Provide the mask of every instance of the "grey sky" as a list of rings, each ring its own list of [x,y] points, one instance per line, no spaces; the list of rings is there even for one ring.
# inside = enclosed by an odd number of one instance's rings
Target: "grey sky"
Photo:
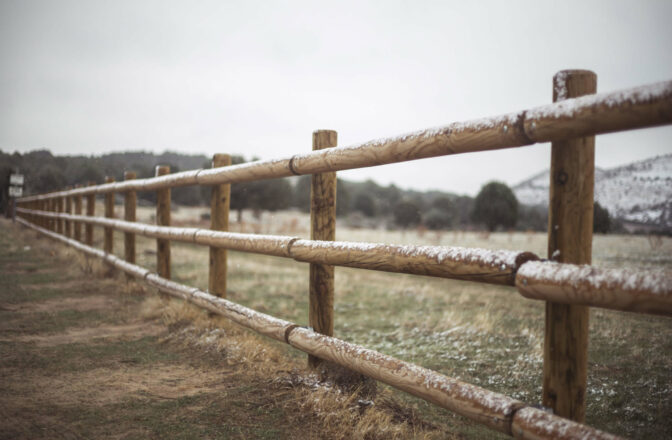
[[[47,148],[58,154],[100,154],[116,150],[169,150],[210,155],[218,151],[270,159],[311,150],[311,131],[322,128],[338,130],[340,146],[443,124],[514,111],[551,101],[551,79],[556,70],[585,67],[598,73],[598,91],[608,91],[672,79],[672,1],[495,1],[489,2],[303,1],[60,1],[0,0],[0,149],[7,151]],[[339,173],[344,177],[359,180],[370,177],[380,182],[421,189],[435,188],[474,195],[487,180],[496,179],[513,184],[549,166],[549,146],[532,147],[448,157]],[[598,137],[597,164],[605,168],[672,151],[672,127],[666,127]]]

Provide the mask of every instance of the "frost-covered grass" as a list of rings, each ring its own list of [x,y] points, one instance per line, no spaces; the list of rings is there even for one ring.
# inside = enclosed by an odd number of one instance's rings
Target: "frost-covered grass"
[[[335,336],[533,404],[540,404],[543,354],[544,303],[523,298],[513,288],[400,274],[394,274],[338,267],[336,272],[335,315]],[[593,309],[591,313],[587,423],[613,433],[640,438],[672,437],[672,374],[672,319],[660,317]],[[274,316],[307,325],[308,291],[308,265],[287,259],[234,252],[229,252],[228,296],[232,300]],[[531,251],[543,257],[546,253],[546,235],[539,233],[498,233],[487,235],[471,232],[419,233],[415,231],[349,230],[338,225],[337,240],[406,244],[458,246]],[[645,236],[599,236],[594,237],[593,264],[602,267],[659,268],[672,269],[672,239],[666,238],[654,246]],[[173,244],[173,279],[205,289],[208,282],[208,250],[197,246]],[[257,224],[246,212],[246,228],[256,224],[259,232],[307,237],[306,217],[295,213],[264,214]],[[479,438],[496,435],[472,423],[417,399],[404,396],[410,406],[417,408],[430,420],[449,419],[461,433]],[[154,240],[138,238],[138,262],[150,268],[155,265]],[[117,234],[116,253],[123,255],[122,234]],[[174,217],[188,222],[188,214],[178,211]],[[288,356],[305,356],[287,347]]]

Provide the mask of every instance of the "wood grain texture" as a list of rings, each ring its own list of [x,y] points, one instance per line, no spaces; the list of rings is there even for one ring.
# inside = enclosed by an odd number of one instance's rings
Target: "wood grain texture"
[[[86,195],[86,215],[92,218],[95,214],[95,193],[91,193]],[[93,225],[88,222],[85,226],[85,244],[92,246],[93,244]],[[87,186],[95,186],[95,181],[89,181]]]
[[[431,246],[393,245],[377,243],[323,242],[299,239],[292,243],[290,253],[291,257],[298,261],[382,271],[413,274],[505,285],[514,285],[515,272],[520,265],[526,261],[538,259],[537,255],[527,252],[497,251],[451,247]]]
[[[124,220],[128,222],[136,222],[136,216],[137,196],[135,191],[129,190],[124,193]],[[134,264],[136,261],[136,247],[135,234],[132,232],[124,232],[124,253],[126,261]],[[136,173],[132,171],[126,171],[124,174],[124,181],[132,180],[136,178]]]
[[[157,190],[163,188],[193,185],[210,185],[241,182],[360,168],[440,156],[523,146],[539,143],[668,124],[672,123],[672,81],[659,83],[587,97],[571,98],[551,104],[514,113],[461,122],[354,145],[282,158],[245,163],[218,170],[191,170],[164,176],[108,184],[45,195],[28,196],[21,199],[27,201],[76,194]]]
[[[594,136],[552,142],[551,152],[548,243],[548,258],[559,262],[581,264],[590,264],[592,248],[594,176]],[[584,422],[587,379],[588,332],[589,310],[587,306],[546,302],[544,357],[543,404],[553,409],[555,414],[580,422]],[[597,76],[591,71],[574,70],[560,72],[554,76],[553,97],[554,101],[595,93],[597,86]]]
[[[229,219],[230,197],[231,188],[230,184],[219,184],[211,186],[211,225],[210,229],[216,231],[228,231],[229,227]],[[209,249],[209,292],[219,297],[225,298],[227,286],[227,250],[224,248],[211,246]],[[213,169],[229,166],[231,165],[231,156],[227,154],[214,154],[212,164]]]
[[[106,193],[104,196],[104,207],[105,209],[104,214],[106,218],[114,218],[114,193]],[[110,227],[104,227],[104,244],[103,248],[105,252],[109,253],[113,253],[113,233],[114,229]],[[106,183],[114,183],[114,178],[108,175],[105,180]]]
[[[526,263],[520,267],[516,275],[516,288],[526,298],[542,300],[563,304],[574,304],[632,312],[672,316],[672,277],[669,271],[655,270],[603,269],[585,265],[559,264],[539,261]]]
[[[316,332],[327,335],[333,335],[334,321],[334,265],[310,263],[309,272],[309,324]],[[312,175],[311,181],[311,194],[310,213],[311,229],[310,234],[311,240],[330,241],[335,240],[336,211],[336,190],[337,184],[335,171]],[[337,145],[337,132],[329,130],[318,130],[313,133],[312,147],[314,151],[332,148]],[[309,366],[316,367],[321,364],[321,360],[310,355],[308,359]]]
[[[512,435],[515,439],[526,440],[543,440],[547,439],[562,440],[591,439],[592,440],[617,440],[621,438],[617,436],[598,430],[582,424],[572,422],[541,410],[531,407],[527,407],[521,409],[516,412],[513,418],[512,429]]]
[[[288,342],[294,347],[327,361],[332,362],[392,386],[476,421],[500,432],[509,433],[512,416],[517,409],[524,406],[522,402],[440,374],[435,372],[359,346],[303,328],[298,328],[289,333]]]
[[[165,188],[157,190],[156,214],[156,224],[160,226],[170,226],[171,220],[171,192],[170,188]],[[171,253],[170,240],[162,239],[157,239],[157,272],[162,278],[171,279]],[[157,166],[155,170],[155,176],[161,176],[170,174],[170,166]]]

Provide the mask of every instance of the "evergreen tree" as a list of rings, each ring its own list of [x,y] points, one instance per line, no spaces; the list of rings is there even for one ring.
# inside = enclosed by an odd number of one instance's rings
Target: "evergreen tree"
[[[489,231],[493,231],[500,226],[504,228],[511,228],[515,226],[518,215],[518,202],[515,196],[509,187],[503,183],[493,181],[482,187],[474,202],[474,206],[471,217],[473,222],[485,224]]]

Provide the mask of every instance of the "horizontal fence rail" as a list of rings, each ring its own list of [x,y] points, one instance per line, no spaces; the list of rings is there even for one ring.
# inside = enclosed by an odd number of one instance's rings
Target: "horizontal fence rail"
[[[333,362],[395,387],[485,425],[493,429],[520,439],[559,439],[584,438],[612,440],[618,437],[548,413],[501,394],[484,389],[372,350],[335,338],[319,334],[296,324],[261,313],[195,288],[183,285],[161,277],[139,266],[127,262],[115,256],[32,224],[21,218],[16,220],[24,225],[87,254],[101,259],[110,265],[163,291],[213,312],[275,340],[286,343],[304,352]]]
[[[667,124],[672,123],[672,81],[658,83],[614,92],[574,98],[514,113],[452,124],[351,146],[326,149],[279,159],[265,160],[218,168],[186,171],[158,177],[132,180],[27,197],[21,201],[42,200],[70,195],[102,194],[112,192],[137,191],[154,191],[159,189],[193,185],[209,185],[243,182],[360,168],[440,156],[523,146],[539,143]]]
[[[325,359],[383,382],[518,438],[617,438],[584,425],[585,408],[589,306],[633,312],[672,316],[672,278],[668,271],[599,269],[591,266],[594,165],[594,135],[672,123],[672,81],[608,93],[578,96],[596,91],[596,75],[590,71],[560,71],[554,78],[554,103],[516,113],[458,123],[347,147],[336,147],[336,132],[324,130],[313,133],[313,152],[278,159],[258,161],[231,166],[228,155],[215,155],[212,168],[169,174],[168,167],[157,168],[157,178],[137,179],[130,171],[123,182],[111,182],[17,199],[20,223],[67,244],[153,286],[309,354],[309,366],[316,366]],[[511,286],[526,298],[546,301],[543,403],[559,415],[553,415],[506,397],[333,337],[333,266],[338,266],[430,276]],[[522,146],[552,141],[549,216],[549,258],[560,262],[544,260],[529,252],[335,241],[335,171],[464,153]],[[310,329],[260,313],[226,300],[226,249],[289,258],[310,264],[309,315]],[[228,233],[229,183],[311,174],[311,240],[287,236]],[[170,227],[170,188],[191,185],[212,185],[211,229]],[[209,293],[170,281],[170,243],[176,241],[210,247]],[[157,239],[157,274],[135,265],[135,234]],[[157,191],[157,226],[135,222],[136,191]],[[112,230],[125,232],[125,261],[113,255]],[[114,220],[113,193],[124,193],[124,220]],[[104,251],[92,248],[92,226],[105,228]],[[95,195],[106,195],[105,217],[95,217]],[[86,201],[86,215],[82,215],[82,199]]]
[[[642,270],[602,269],[585,265],[562,264],[550,261],[537,261],[538,257],[531,252],[496,251],[474,248],[435,246],[393,245],[372,243],[305,240],[295,237],[214,231],[207,229],[158,226],[105,218],[56,213],[18,208],[16,212],[95,225],[138,234],[150,238],[157,238],[272,256],[291,258],[301,262],[326,264],[347,267],[419,275],[514,286],[525,298],[568,304],[579,304],[624,311],[672,316],[672,277],[664,271]]]
[[[492,284],[515,285],[515,272],[526,261],[539,258],[531,252],[497,251],[473,248],[433,246],[394,245],[371,243],[305,240],[297,237],[251,234],[215,231],[207,229],[158,226],[97,217],[63,214],[19,208],[17,212],[41,216],[46,218],[61,219],[112,228],[119,231],[135,233],[150,238],[156,238],[274,256],[292,258],[298,261],[366,269],[482,282]]]
[[[539,299],[568,304],[579,304],[618,310],[672,316],[672,277],[670,272],[650,270],[603,269],[585,265],[577,265],[548,262],[527,262],[517,271],[515,284],[521,294],[529,299]]]

